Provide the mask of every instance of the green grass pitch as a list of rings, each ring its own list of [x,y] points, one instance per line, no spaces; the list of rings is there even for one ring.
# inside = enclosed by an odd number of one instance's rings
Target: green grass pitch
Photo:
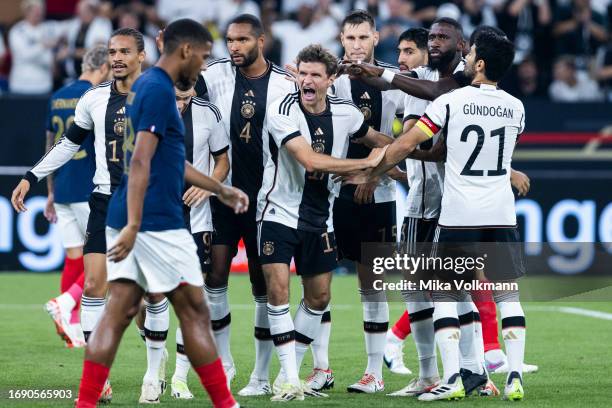
[[[531,407],[610,407],[612,384],[612,320],[541,310],[552,303],[529,303],[525,305],[528,327],[526,361],[540,366],[539,373],[525,375],[526,398],[521,404]],[[69,389],[76,393],[81,372],[83,350],[64,349],[42,305],[56,294],[59,284],[59,274],[23,274],[0,273],[0,407],[74,406],[72,400],[26,401],[8,400],[8,391],[18,389]],[[362,328],[362,316],[355,276],[337,276],[332,284],[332,333],[330,351],[330,362],[336,376],[336,386],[325,400],[313,399],[291,404],[332,407],[377,406],[383,407],[416,406],[421,404],[414,399],[386,397],[384,393],[375,395],[347,394],[346,386],[358,380],[362,374],[366,361]],[[233,275],[230,280],[230,300],[232,304],[232,352],[237,365],[237,374],[232,387],[235,392],[245,385],[253,365],[254,356],[252,330],[253,310],[248,277]],[[126,332],[111,372],[114,396],[112,406],[119,407],[136,406],[145,369],[145,346],[132,325]],[[187,402],[172,400],[168,391],[162,398],[163,406],[211,406],[195,375],[191,371],[189,382],[196,399]],[[496,398],[469,397],[459,402],[441,402],[436,404],[456,404],[462,406],[500,406],[512,403]],[[385,392],[392,392],[404,386],[411,377],[394,375],[384,368]],[[612,313],[612,302],[566,302],[556,304]],[[177,320],[173,317],[168,344],[169,353],[168,378],[174,368],[174,332]],[[408,338],[405,350],[406,364],[416,372],[417,365],[414,343]],[[243,406],[260,407],[272,405],[267,397],[237,399]],[[295,307],[301,292],[298,278],[292,278],[292,302]],[[401,315],[403,303],[390,303],[391,321]],[[308,374],[313,364],[309,353],[301,370],[302,377]],[[278,364],[275,357],[272,366],[272,381],[278,370]],[[494,381],[501,387],[505,376],[493,375]]]

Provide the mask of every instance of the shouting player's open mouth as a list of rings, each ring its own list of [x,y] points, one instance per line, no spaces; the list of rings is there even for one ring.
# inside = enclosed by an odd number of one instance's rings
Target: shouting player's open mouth
[[[302,96],[303,100],[307,102],[311,102],[315,101],[316,97],[316,91],[314,88],[307,86],[303,86],[302,91]]]

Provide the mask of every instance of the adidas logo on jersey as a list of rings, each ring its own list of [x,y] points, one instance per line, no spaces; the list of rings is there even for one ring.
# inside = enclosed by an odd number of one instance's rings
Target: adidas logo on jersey
[[[368,92],[366,90],[361,96],[360,98],[363,99],[370,100],[371,98]]]
[[[116,111],[116,115],[125,115],[126,111],[125,110],[125,106],[122,107],[118,110]]]
[[[244,94],[245,96],[249,97],[253,97],[255,96],[253,91],[251,90],[250,90]]]
[[[319,129],[318,127],[314,133],[315,136],[322,136],[324,134],[321,128],[319,126]]]

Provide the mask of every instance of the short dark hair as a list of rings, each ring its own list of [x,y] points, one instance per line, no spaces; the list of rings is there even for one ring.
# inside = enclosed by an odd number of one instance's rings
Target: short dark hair
[[[260,20],[256,16],[249,14],[241,14],[230,20],[231,21],[227,24],[226,31],[230,24],[248,24],[252,27],[252,31],[255,37],[259,37],[264,34],[264,29],[262,24]]]
[[[475,61],[482,60],[485,62],[485,75],[488,80],[499,82],[513,63],[515,52],[514,44],[507,39],[491,32],[482,32],[476,39],[475,45],[476,59]]]
[[[400,35],[398,41],[398,45],[402,41],[410,41],[414,42],[417,48],[423,50],[427,50],[428,35],[429,31],[424,28],[412,28],[405,31]]]
[[[330,76],[336,73],[338,68],[338,64],[337,57],[330,52],[319,44],[313,44],[306,47],[300,51],[297,57],[297,63],[298,67],[301,62],[315,62],[324,63],[327,75]]]
[[[463,30],[461,24],[456,20],[449,17],[440,17],[442,18],[438,18],[433,21],[432,26],[436,24],[444,24],[452,26],[456,30],[459,35],[459,38],[463,39]]]
[[[133,37],[136,43],[138,53],[144,51],[144,38],[141,32],[137,30],[130,28],[121,28],[116,30],[111,34],[111,38],[118,36],[126,36]]]
[[[501,37],[507,38],[506,33],[502,30],[494,26],[484,25],[478,25],[475,29],[470,36],[469,41],[470,48],[474,44],[478,36],[479,36],[483,33],[490,33],[495,34]]]
[[[372,15],[367,11],[357,9],[359,10],[354,10],[345,16],[341,23],[341,30],[343,31],[346,24],[353,25],[359,25],[363,23],[368,23],[375,31],[376,27],[375,21]]]
[[[175,21],[168,25],[164,31],[164,54],[172,54],[181,44],[186,42],[199,45],[213,42],[212,34],[201,24],[192,19],[184,18]]]

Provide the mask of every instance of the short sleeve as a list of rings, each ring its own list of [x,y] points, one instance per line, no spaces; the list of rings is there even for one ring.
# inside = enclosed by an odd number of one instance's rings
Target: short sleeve
[[[174,98],[169,98],[164,89],[158,84],[152,84],[149,88],[136,95],[134,104],[139,111],[138,122],[133,130],[137,133],[140,131],[145,131],[153,133],[160,137],[164,135],[166,131],[172,109],[177,110]]]
[[[350,138],[351,140],[358,139],[365,136],[370,128],[364,118],[363,114],[356,106],[352,105],[346,105],[350,107],[351,111],[350,123],[353,124],[349,130]]]
[[[90,93],[87,93],[80,98],[76,106],[75,113],[74,123],[81,128],[87,130],[93,130],[94,124],[91,115],[89,107],[89,97]]]
[[[229,149],[230,140],[227,132],[225,127],[222,122],[219,115],[219,120],[214,123],[211,130],[211,135],[209,139],[209,150],[213,156],[217,156],[225,152]]]
[[[404,111],[403,120],[404,122],[411,119],[418,119],[422,116],[426,109],[429,104],[429,101],[415,97],[410,95],[405,95]]]
[[[524,107],[522,103],[520,103],[519,110],[520,115],[518,127],[518,135],[522,134],[524,132],[525,126],[525,112]]]
[[[416,126],[428,135],[429,137],[433,137],[442,128],[446,125],[448,107],[446,101],[445,94],[432,102],[427,108],[424,113],[417,122]]]
[[[290,101],[287,104],[287,97],[279,103],[274,103],[269,106],[266,116],[268,124],[268,132],[278,146],[280,147],[293,138],[301,135],[298,121],[295,114],[296,103]]]

